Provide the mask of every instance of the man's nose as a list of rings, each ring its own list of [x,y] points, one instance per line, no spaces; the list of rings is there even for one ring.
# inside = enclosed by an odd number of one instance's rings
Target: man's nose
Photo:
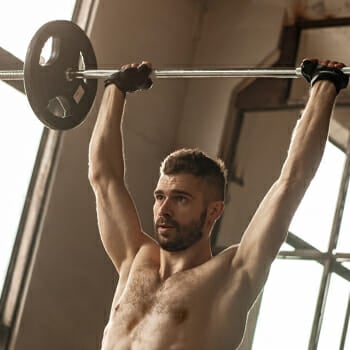
[[[171,205],[169,199],[165,199],[161,204],[159,207],[158,215],[161,216],[171,216]]]

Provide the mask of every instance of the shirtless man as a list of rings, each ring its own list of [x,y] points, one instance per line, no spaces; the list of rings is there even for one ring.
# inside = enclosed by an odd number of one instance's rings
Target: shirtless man
[[[302,63],[302,73],[312,86],[308,102],[294,133],[288,154],[279,177],[266,195],[245,232],[239,245],[231,246],[216,257],[211,256],[210,235],[215,223],[223,213],[224,207],[225,171],[222,163],[209,158],[198,150],[184,150],[175,152],[163,161],[159,180],[154,193],[154,214],[155,232],[154,239],[142,231],[137,212],[124,181],[123,141],[121,129],[126,93],[149,88],[152,83],[148,77],[151,69],[147,63],[124,66],[121,73],[116,73],[106,80],[106,86],[90,146],[89,159],[90,163],[89,178],[96,196],[99,228],[103,244],[119,275],[119,280],[113,301],[109,320],[104,333],[102,350],[232,350],[237,348],[243,337],[247,315],[267,279],[270,267],[286,237],[291,220],[303,196],[319,165],[327,138],[330,119],[337,93],[348,85],[348,77],[340,71],[344,64],[330,61],[307,60]]]

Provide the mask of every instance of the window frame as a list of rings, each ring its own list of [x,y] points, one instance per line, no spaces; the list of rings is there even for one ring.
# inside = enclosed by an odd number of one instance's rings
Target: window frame
[[[24,203],[23,209],[20,217],[15,240],[2,290],[0,294],[0,349],[7,349],[18,332],[20,315],[23,308],[37,249],[39,244],[42,226],[50,195],[50,188],[52,184],[59,154],[62,137],[62,131],[51,130],[43,126],[42,135],[40,141]],[[89,32],[98,4],[98,0],[75,0],[71,21],[78,24]],[[23,70],[23,62],[9,52],[0,47],[0,64],[1,70]],[[6,83],[20,92],[25,94],[24,81],[6,81]]]
[[[327,140],[338,147],[345,155],[345,161],[337,199],[336,209],[334,215],[332,228],[329,237],[328,247],[326,252],[322,252],[297,236],[293,233],[289,231],[286,241],[286,243],[293,247],[294,251],[284,250],[280,250],[277,258],[284,259],[303,260],[303,259],[315,261],[323,265],[323,270],[319,287],[318,297],[314,314],[313,322],[308,345],[308,349],[317,349],[324,317],[324,312],[326,305],[331,276],[333,272],[350,282],[350,270],[341,264],[341,262],[350,261],[350,252],[340,253],[336,251],[340,228],[343,215],[343,210],[348,192],[350,176],[350,136],[347,148],[347,150],[337,145],[331,139]],[[350,294],[349,294],[347,307],[343,323],[339,350],[344,350],[350,318]]]

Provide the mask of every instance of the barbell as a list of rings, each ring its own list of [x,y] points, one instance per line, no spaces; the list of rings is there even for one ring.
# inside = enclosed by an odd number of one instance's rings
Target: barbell
[[[31,107],[36,115],[44,125],[52,129],[59,130],[71,129],[81,124],[86,118],[93,104],[97,90],[97,79],[105,79],[119,69],[107,70],[97,69],[97,61],[91,42],[83,30],[71,21],[58,20],[46,23],[35,33],[28,47],[24,63],[23,70],[16,70],[0,71],[0,80],[23,80],[26,94]],[[154,69],[151,77],[158,78],[218,78],[233,77],[298,78],[302,76],[300,67],[293,69],[272,68],[268,69],[262,68],[246,69],[242,68],[170,69]],[[42,62],[41,54],[46,42],[52,38],[52,47],[51,54],[46,62]],[[345,74],[350,75],[350,67],[341,68]]]

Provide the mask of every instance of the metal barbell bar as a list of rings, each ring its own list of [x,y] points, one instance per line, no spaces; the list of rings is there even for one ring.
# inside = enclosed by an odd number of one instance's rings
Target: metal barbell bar
[[[29,45],[22,70],[0,70],[0,80],[23,80],[26,95],[32,109],[38,118],[46,126],[52,129],[61,130],[71,129],[81,124],[86,118],[95,100],[97,89],[97,79],[106,79],[119,69],[98,69],[96,57],[91,43],[85,32],[73,22],[59,20],[46,23],[35,33]],[[163,79],[170,78],[232,78],[236,77],[267,78],[298,78],[302,76],[301,67],[295,68],[226,68],[195,68],[173,69],[156,69],[152,71],[151,77]],[[48,40],[52,39],[51,57],[43,64],[41,58],[42,51]],[[345,74],[350,75],[350,67],[341,68]],[[83,62],[83,69],[79,68]]]
[[[162,79],[177,78],[229,78],[240,77],[273,78],[298,78],[302,76],[301,69],[302,68],[298,67],[294,69],[272,68],[253,68],[249,69],[241,68],[227,68],[183,69],[154,69],[152,75],[156,78]],[[97,70],[79,70],[75,71],[67,70],[66,74],[67,80],[78,79],[106,79],[112,74],[118,71],[118,69],[113,70],[109,69],[110,70],[95,69]],[[23,70],[9,70],[7,71],[0,71],[0,80],[24,80],[24,74]],[[344,74],[350,75],[350,67],[344,67],[342,70]]]
[[[274,69],[258,68],[254,69],[236,68],[207,68],[195,69],[190,68],[188,69],[153,69],[152,75],[156,78],[164,79],[173,78],[209,78],[242,77],[255,77],[296,78],[302,75],[300,68],[292,69]],[[105,79],[117,71],[115,70],[86,70],[84,71],[68,72],[68,77],[70,78],[97,79],[101,78]]]
[[[214,69],[157,69],[153,70],[152,75],[157,78],[163,79],[172,78],[213,78],[236,77],[250,77],[283,78],[298,78],[301,74],[301,68],[291,69],[267,69],[263,68],[251,69],[242,69],[238,68],[234,69],[230,68]],[[66,74],[67,80],[78,79],[105,79],[119,70],[104,70],[99,69],[95,70],[81,70],[75,71],[67,70]],[[9,70],[7,71],[0,71],[0,80],[8,81],[11,80],[24,80],[24,74],[23,70]]]
[[[154,69],[152,73],[154,77],[162,79],[173,78],[208,78],[241,77],[255,77],[278,78],[297,78],[301,76],[301,68],[291,69],[268,69],[264,68],[248,69],[234,68],[221,68],[213,69],[207,68],[205,69]],[[113,70],[112,69],[106,70],[99,69],[95,70],[81,70],[75,71],[67,70],[66,74],[67,80],[78,79],[105,79],[114,73],[118,71],[117,69]],[[24,74],[23,70],[9,70],[7,71],[0,71],[0,80],[10,81],[11,80],[24,80]]]

